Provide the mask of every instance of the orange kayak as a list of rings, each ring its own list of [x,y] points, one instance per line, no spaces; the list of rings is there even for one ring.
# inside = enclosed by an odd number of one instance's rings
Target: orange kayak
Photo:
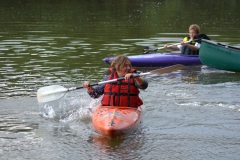
[[[98,106],[94,111],[92,116],[92,120],[93,126],[96,132],[97,132],[103,136],[112,138],[125,135],[134,132],[140,124],[142,116],[142,110],[141,106],[137,108],[124,107],[114,106]]]

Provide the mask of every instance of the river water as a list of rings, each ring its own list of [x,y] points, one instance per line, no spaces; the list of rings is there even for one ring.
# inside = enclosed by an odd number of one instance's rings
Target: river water
[[[0,118],[0,159],[195,159],[232,159],[240,159],[240,102],[239,98],[240,74],[232,72],[217,70],[203,65],[186,67],[185,69],[165,74],[148,76],[149,87],[140,93],[144,103],[143,108],[144,112],[142,125],[135,134],[113,139],[104,138],[94,132],[91,123],[91,117],[92,109],[101,101],[91,99],[84,89],[70,92],[57,101],[42,104],[38,103],[36,96],[37,89],[44,86],[57,84],[66,87],[80,86],[85,80],[95,83],[101,80],[105,71],[109,66],[102,61],[103,58],[120,54],[131,55],[141,54],[144,46],[151,46],[160,47],[167,43],[177,43],[188,34],[188,28],[190,24],[195,23],[200,24],[201,32],[207,34],[212,40],[240,48],[240,36],[239,1],[235,0],[209,1],[181,1],[177,0],[167,1],[152,0],[148,1],[109,1],[79,1],[75,0],[63,1],[10,0],[0,2],[1,13],[0,22]],[[151,70],[150,68],[137,68],[142,71]]]

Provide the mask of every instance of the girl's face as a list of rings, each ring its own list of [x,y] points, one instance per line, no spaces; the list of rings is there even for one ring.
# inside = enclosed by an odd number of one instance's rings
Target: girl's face
[[[131,72],[131,65],[130,61],[126,61],[122,68],[119,68],[121,69],[117,72],[119,77],[124,77],[126,74]]]
[[[190,32],[189,33],[190,39],[194,39],[194,38],[197,34],[193,29],[188,31]]]

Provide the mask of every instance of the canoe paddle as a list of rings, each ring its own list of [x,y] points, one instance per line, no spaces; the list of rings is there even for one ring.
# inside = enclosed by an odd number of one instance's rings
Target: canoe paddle
[[[201,43],[201,39],[205,39],[210,40],[210,39],[207,35],[203,34],[198,34],[200,35],[196,35],[193,40],[190,40],[183,43],[189,43],[194,41],[200,43]],[[145,47],[143,50],[143,54],[155,53],[158,49],[159,50],[164,49],[164,47],[160,47],[155,49],[151,49],[151,47]],[[167,46],[169,47],[179,45],[180,45],[180,43],[177,43],[173,44]]]
[[[63,86],[57,85],[53,85],[49,86],[43,87],[37,90],[37,98],[38,102],[42,103],[47,102],[53,101],[59,99],[64,96],[67,92],[72,91],[83,88],[82,86],[80,87],[64,88]],[[159,69],[153,70],[152,71],[133,75],[133,78],[136,77],[149,75],[154,74],[159,74],[168,73],[177,70],[183,69],[186,66],[179,64]],[[91,84],[90,86],[95,86],[97,85],[111,83],[122,80],[125,78],[123,77],[119,78],[105,81],[102,81],[95,84]]]

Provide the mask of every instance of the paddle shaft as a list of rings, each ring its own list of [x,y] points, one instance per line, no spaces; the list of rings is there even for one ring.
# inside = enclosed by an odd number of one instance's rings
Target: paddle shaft
[[[174,44],[169,45],[166,47],[171,47],[174,46],[182,44],[180,43],[176,43]],[[160,49],[164,49],[164,47],[160,47],[154,50],[155,51],[156,51]],[[192,41],[187,41],[183,43],[188,43]]]
[[[192,41],[198,41],[202,39],[206,39],[210,40],[210,38],[204,34],[200,34],[194,37],[195,39],[184,42],[184,43],[188,43]],[[177,46],[175,45],[180,45],[180,43],[176,43],[174,44],[168,45],[168,47]],[[159,47],[159,48],[153,50],[155,53],[157,50],[164,49],[164,47]]]
[[[93,84],[88,85],[90,86],[94,86],[102,84],[112,83],[118,81],[124,80],[125,78],[126,77],[120,77],[120,78],[104,81],[103,81]],[[134,75],[130,78],[134,78],[149,74],[151,73],[149,72],[145,73],[142,73],[138,75],[139,74],[132,74]],[[70,91],[85,88],[81,86],[82,87],[73,87],[68,89],[68,91]]]
[[[174,46],[182,44],[180,43],[176,43],[174,44],[169,45],[166,47],[171,47]],[[195,40],[199,40],[200,39],[194,39],[194,40],[190,40],[183,43],[188,43]],[[164,49],[164,47],[160,47],[156,49],[153,51],[161,50],[159,49]]]
[[[130,78],[135,78],[137,77],[144,76],[152,74],[160,74],[167,73],[178,69],[182,69],[186,66],[182,65],[179,65],[180,64],[176,65],[173,66],[167,67],[161,69],[151,70],[153,71],[137,74],[132,74],[134,75]],[[111,83],[118,81],[123,80],[126,78],[124,77],[119,77],[121,78],[111,79],[113,80],[102,81],[94,84],[90,84],[90,86],[94,86],[102,84]],[[85,87],[80,86],[82,87],[70,88],[67,90],[69,91],[77,89],[81,89]]]
[[[39,102],[46,102],[53,101],[59,99],[65,95],[68,91],[71,91],[84,88],[83,86],[77,87],[73,87],[68,89],[58,85],[51,85],[53,86],[48,86],[38,89],[37,94],[37,98]],[[177,65],[176,65],[159,69],[153,70],[152,71],[138,74],[132,74],[134,75],[130,78],[135,78],[137,77],[144,76],[152,74],[159,74],[168,73],[177,70],[182,69],[186,66],[179,64]],[[108,83],[112,83],[118,81],[126,79],[124,78],[126,77],[122,77],[118,78],[105,81],[98,82],[98,83],[92,84],[89,86],[94,86]]]

